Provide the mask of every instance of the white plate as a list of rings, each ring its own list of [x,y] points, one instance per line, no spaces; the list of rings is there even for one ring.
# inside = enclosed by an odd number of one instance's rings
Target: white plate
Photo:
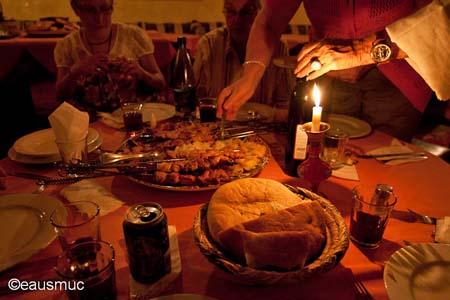
[[[371,125],[364,121],[350,116],[338,114],[330,114],[329,119],[330,126],[334,128],[339,128],[349,133],[350,138],[356,138],[365,136],[371,133],[372,130]]]
[[[273,119],[275,112],[273,108],[271,106],[264,104],[253,102],[246,102],[246,103],[242,105],[238,111],[236,116],[235,121],[248,121],[252,118],[249,114],[250,111],[254,111],[257,113],[256,118],[258,119],[262,119],[270,121]]]
[[[415,299],[416,300],[430,300],[428,299],[439,300],[450,299],[450,245],[446,244],[422,243],[410,246],[400,249],[393,254],[388,261],[384,269],[384,282],[388,295],[391,300]]]
[[[61,160],[59,153],[54,155],[46,156],[42,156],[24,155],[16,152],[12,146],[8,152],[8,157],[13,161],[25,164],[47,164],[57,162]],[[88,145],[88,152],[91,152],[101,146],[103,140],[100,135],[93,143]]]
[[[207,296],[195,294],[170,294],[172,295],[167,295],[149,299],[150,300],[218,300],[218,299]]]
[[[16,153],[23,155],[34,156],[34,157],[41,156],[43,157],[48,156],[54,156],[59,154],[59,150],[55,142],[55,137],[54,132],[52,128],[49,128],[41,130],[26,135],[20,138],[14,143],[13,147]],[[87,140],[88,146],[96,141],[99,137],[99,133],[93,128],[88,128],[88,138]]]
[[[157,122],[167,119],[168,119],[174,116],[176,112],[175,110],[175,106],[167,104],[161,103],[144,103],[143,110],[143,122],[147,122],[151,121],[151,113],[153,112]],[[112,113],[112,116],[120,120],[122,119],[123,113],[121,109],[119,108]]]
[[[0,197],[0,272],[18,263],[27,259],[40,250],[46,247],[55,237],[55,232],[49,221],[50,215],[56,208],[63,207],[63,204],[55,198],[39,194],[13,194]]]

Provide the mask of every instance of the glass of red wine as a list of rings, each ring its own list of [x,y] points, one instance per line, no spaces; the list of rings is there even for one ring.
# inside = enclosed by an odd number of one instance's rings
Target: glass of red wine
[[[84,300],[97,299],[110,300],[117,299],[117,295],[115,275],[115,267],[114,263],[115,257],[115,253],[114,248],[110,244],[103,241],[88,241],[70,245],[63,253],[58,256],[55,267],[55,271],[62,280],[69,300]]]
[[[388,190],[382,191],[383,197],[380,197],[380,190],[377,188],[381,185],[372,188],[364,185],[359,185],[352,189],[352,209],[350,221],[350,238],[358,245],[363,247],[374,248],[379,246],[389,219],[390,214],[394,207],[397,201],[397,199],[392,190]]]

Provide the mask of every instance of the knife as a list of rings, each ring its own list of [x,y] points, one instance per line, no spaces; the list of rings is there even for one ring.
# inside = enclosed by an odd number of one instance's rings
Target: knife
[[[381,154],[357,154],[356,156],[359,158],[378,158],[383,157],[402,156],[426,156],[426,153],[424,152],[405,152],[401,153],[397,153]]]

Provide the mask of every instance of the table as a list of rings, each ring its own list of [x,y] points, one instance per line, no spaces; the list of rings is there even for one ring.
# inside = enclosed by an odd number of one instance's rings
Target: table
[[[300,299],[354,299],[350,280],[353,274],[362,280],[375,299],[387,299],[382,277],[383,267],[391,254],[403,246],[403,239],[415,242],[431,242],[433,227],[429,225],[406,222],[404,218],[407,207],[423,213],[436,216],[450,215],[450,206],[447,201],[450,190],[450,165],[431,154],[429,160],[397,166],[383,165],[373,159],[361,159],[357,165],[361,183],[365,184],[388,183],[393,186],[398,197],[398,202],[384,235],[384,240],[378,249],[361,249],[350,243],[349,249],[339,265],[329,272],[297,284],[252,287],[233,281],[233,277],[208,262],[195,244],[192,229],[193,220],[200,207],[210,198],[214,191],[192,192],[177,192],[154,189],[138,184],[123,176],[96,179],[98,183],[105,187],[127,204],[122,207],[101,218],[102,238],[113,245],[116,251],[116,272],[119,299],[128,299],[128,288],[129,272],[126,260],[126,248],[121,225],[128,206],[138,202],[151,201],[160,203],[167,214],[169,223],[176,226],[182,262],[182,273],[174,287],[165,293],[193,293],[206,295],[220,299]],[[0,274],[0,295],[7,291],[6,283],[11,277],[31,280],[55,278],[55,274],[52,269],[55,257],[59,251],[59,243],[55,240],[46,248],[34,255],[28,260]],[[320,190],[340,210],[348,226],[351,203],[351,188],[360,183],[331,177],[320,186]],[[392,138],[380,132],[375,131],[367,137],[350,140],[351,145],[366,151],[389,144]],[[95,123],[91,125],[97,129],[104,139],[102,148],[106,150],[115,150],[125,134],[100,123]],[[302,185],[301,180],[285,175],[276,161],[272,158],[259,176],[294,185]],[[22,192],[30,193],[38,187],[30,180],[6,176],[7,191],[0,191],[0,195]],[[17,294],[2,295],[0,299],[50,299],[64,299],[62,292],[39,291]],[[33,167],[18,164],[7,159],[0,160],[0,166],[6,170],[36,172],[46,175],[55,175],[55,170],[50,167]],[[58,193],[62,186],[49,186],[43,193],[63,200]],[[283,140],[283,136],[275,135],[275,140]]]

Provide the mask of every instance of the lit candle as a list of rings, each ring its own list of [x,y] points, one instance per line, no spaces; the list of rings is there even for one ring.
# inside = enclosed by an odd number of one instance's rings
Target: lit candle
[[[319,132],[320,130],[320,126],[321,118],[322,108],[320,105],[320,91],[317,86],[318,85],[314,84],[313,91],[313,96],[315,104],[313,108],[312,121],[312,132]]]

